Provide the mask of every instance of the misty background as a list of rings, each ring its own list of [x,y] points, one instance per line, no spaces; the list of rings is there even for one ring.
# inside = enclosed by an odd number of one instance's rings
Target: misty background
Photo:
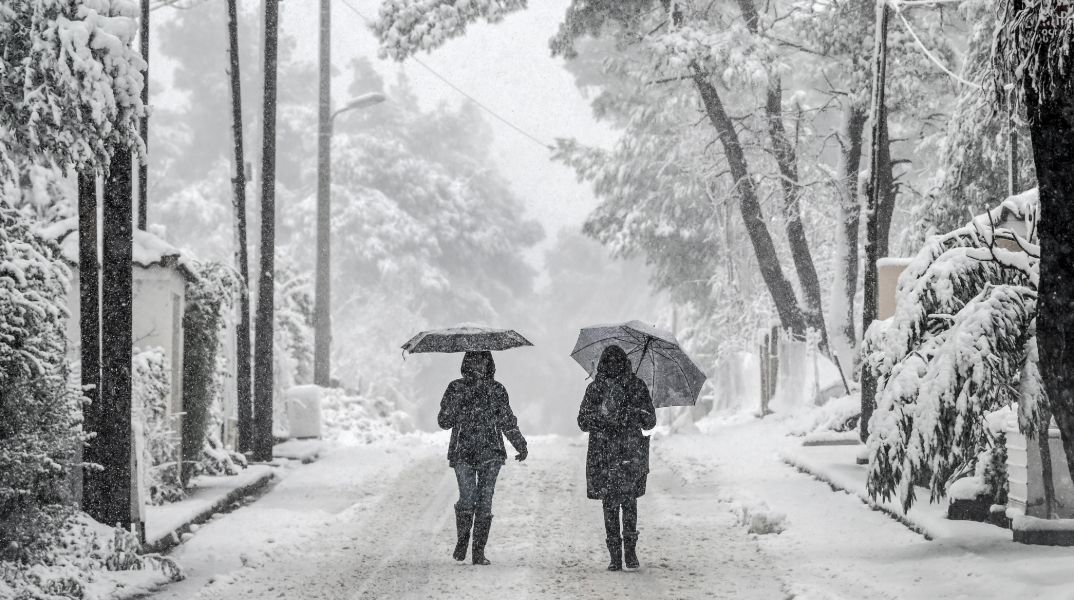
[[[496,26],[475,26],[470,35],[431,55],[403,65],[377,58],[377,43],[362,18],[376,15],[378,1],[338,3],[333,9],[333,104],[336,109],[365,92],[383,92],[387,102],[338,115],[333,135],[333,350],[333,376],[345,386],[388,398],[412,415],[419,428],[435,428],[435,414],[444,386],[457,375],[461,355],[415,355],[403,359],[399,346],[419,330],[464,323],[516,328],[536,346],[497,354],[498,378],[506,385],[524,431],[566,433],[576,430],[574,418],[587,382],[585,372],[568,356],[580,326],[636,318],[671,327],[673,318],[668,298],[652,291],[649,271],[640,258],[616,259],[603,245],[582,234],[583,220],[598,205],[588,184],[578,182],[572,169],[554,160],[548,144],[565,135],[595,146],[612,143],[615,131],[593,118],[580,69],[594,66],[550,57],[547,43],[569,2],[556,0],[534,6]],[[156,9],[152,23],[149,221],[153,230],[201,259],[231,264],[234,251],[230,179],[232,167],[224,3],[203,2],[181,9]],[[317,10],[313,3],[294,0],[281,4],[277,176],[277,374],[285,385],[309,382],[312,356],[311,319],[316,179],[317,67]],[[249,176],[248,215],[252,266],[258,249],[261,86],[259,1],[240,2],[241,75]],[[524,131],[519,132],[481,109],[465,93]]]

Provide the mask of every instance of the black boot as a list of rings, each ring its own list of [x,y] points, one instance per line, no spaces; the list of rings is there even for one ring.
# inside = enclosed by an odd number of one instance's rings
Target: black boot
[[[484,550],[488,539],[492,518],[491,514],[486,516],[474,516],[473,537],[472,560],[473,565],[491,565],[490,561],[485,557]]]
[[[608,571],[618,571],[622,570],[622,538],[620,534],[620,508],[619,504],[609,500],[603,500],[603,514],[606,531],[606,541],[610,556],[610,562],[608,566]]]
[[[610,571],[621,571],[623,568],[623,557],[622,553],[623,547],[623,540],[619,537],[607,537],[607,545],[610,557],[610,561],[607,570]]]
[[[637,570],[640,566],[636,553],[636,544],[639,534],[635,531],[631,532],[623,531],[624,553],[624,565],[627,571]]]
[[[637,523],[638,519],[637,498],[630,498],[622,504],[622,527],[624,543],[624,556],[625,568],[628,570],[637,570],[640,566],[636,553],[636,543],[638,538]]]
[[[452,555],[455,560],[460,561],[465,560],[470,539],[471,531],[474,520],[474,512],[456,510],[457,543]]]

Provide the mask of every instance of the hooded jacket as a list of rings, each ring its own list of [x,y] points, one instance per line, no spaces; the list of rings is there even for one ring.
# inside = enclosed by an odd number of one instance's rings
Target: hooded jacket
[[[526,442],[517,425],[517,420],[511,409],[507,392],[503,385],[494,379],[495,365],[490,352],[467,352],[464,356],[461,368],[462,377],[451,382],[443,395],[438,416],[438,425],[443,429],[451,429],[451,437],[447,457],[452,468],[459,462],[476,466],[494,460],[504,463],[507,457],[503,437],[507,437],[516,451],[526,450]]]
[[[587,496],[592,499],[606,499],[620,501],[644,495],[649,467],[649,440],[641,430],[656,427],[655,409],[648,389],[644,382],[633,373],[628,356],[621,347],[614,345],[603,350],[594,380],[588,387],[579,410],[578,423],[580,430],[589,433],[586,464]]]

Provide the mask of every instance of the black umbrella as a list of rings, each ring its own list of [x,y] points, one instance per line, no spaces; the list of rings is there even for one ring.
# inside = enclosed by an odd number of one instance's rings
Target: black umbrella
[[[636,320],[623,323],[591,326],[581,329],[575,348],[570,355],[591,375],[595,373],[599,359],[605,348],[612,345],[618,345],[626,351],[637,376],[641,378],[649,388],[655,407],[661,407],[694,405],[706,379],[705,375],[685,352],[673,334]]]
[[[470,326],[461,326],[420,332],[402,346],[404,353],[452,353],[472,351],[498,351],[533,345],[524,337],[512,329],[499,329]]]

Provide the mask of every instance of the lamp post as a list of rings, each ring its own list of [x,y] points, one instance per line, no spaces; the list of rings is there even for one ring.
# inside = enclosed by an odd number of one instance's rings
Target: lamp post
[[[316,241],[317,245],[314,317],[314,384],[326,387],[330,385],[331,318],[330,313],[330,228],[331,142],[334,120],[338,115],[348,111],[365,108],[385,101],[387,97],[377,92],[371,92],[353,99],[340,109],[330,113],[328,104],[322,96],[318,144],[318,176]],[[322,95],[327,87],[322,79]]]

